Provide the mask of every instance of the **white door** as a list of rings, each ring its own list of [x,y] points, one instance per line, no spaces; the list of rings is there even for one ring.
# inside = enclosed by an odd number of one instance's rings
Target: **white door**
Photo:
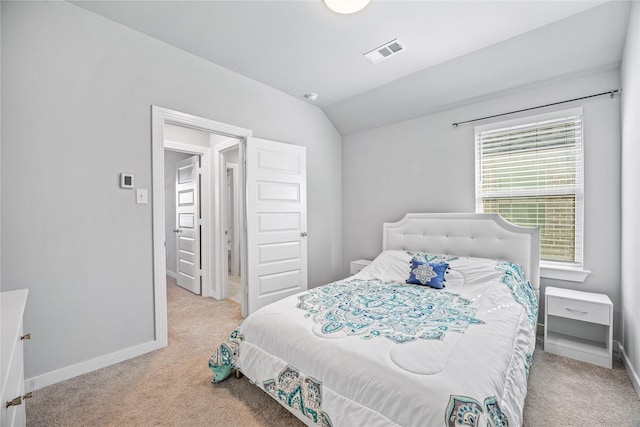
[[[305,147],[248,137],[246,146],[247,238],[247,272],[248,314],[267,304],[307,289],[307,253],[306,168],[306,151]]]
[[[201,294],[201,287],[200,272],[201,266],[200,253],[199,182],[200,178],[199,163],[199,156],[193,156],[176,163],[176,227],[174,231],[177,235],[177,284],[182,287],[196,294]]]

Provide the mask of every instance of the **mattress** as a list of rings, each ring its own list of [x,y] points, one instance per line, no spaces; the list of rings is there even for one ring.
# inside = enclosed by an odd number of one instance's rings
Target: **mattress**
[[[522,425],[523,407],[527,389],[527,379],[534,349],[538,304],[535,292],[519,266],[510,262],[480,258],[444,256],[395,250],[385,251],[358,274],[346,279],[308,290],[263,307],[246,318],[217,349],[209,361],[216,382],[223,380],[234,369],[238,369],[259,387],[309,424],[341,426],[515,426]],[[406,283],[413,257],[448,264],[445,287],[440,289]]]

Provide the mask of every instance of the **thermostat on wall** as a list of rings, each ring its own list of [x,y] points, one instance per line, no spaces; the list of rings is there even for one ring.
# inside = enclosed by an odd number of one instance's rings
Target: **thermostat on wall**
[[[120,175],[120,187],[122,188],[129,189],[133,189],[134,187],[134,174],[122,173]]]

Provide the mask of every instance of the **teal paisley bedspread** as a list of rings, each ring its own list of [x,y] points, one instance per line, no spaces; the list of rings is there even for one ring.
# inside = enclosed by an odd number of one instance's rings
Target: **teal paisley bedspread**
[[[471,306],[471,301],[457,294],[428,287],[382,281],[378,279],[368,280],[345,279],[306,291],[298,296],[296,308],[306,311],[305,317],[320,325],[322,333],[358,336],[364,339],[383,337],[400,344],[422,339],[443,339],[448,332],[464,332],[470,325],[480,325],[485,322],[476,317],[476,309]],[[529,282],[519,266],[510,262],[496,261],[496,269],[504,272],[500,280],[510,289],[515,300],[527,310],[529,321],[535,324],[538,307],[537,299]],[[238,369],[237,361],[243,337],[237,328],[209,359],[209,367],[215,374],[213,382],[223,381],[234,369]]]
[[[267,329],[276,328],[266,324],[268,317],[276,315],[283,322],[302,325],[313,336],[332,338],[354,337],[362,340],[362,346],[371,341],[393,343],[383,348],[399,350],[412,345],[434,345],[439,342],[447,343],[454,342],[445,338],[452,334],[460,337],[471,329],[495,328],[495,310],[483,306],[487,294],[499,293],[500,307],[520,306],[521,320],[535,337],[535,326],[538,310],[538,301],[534,290],[520,267],[510,262],[484,260],[486,268],[478,276],[490,277],[491,284],[485,282],[475,291],[475,278],[467,287],[467,278],[461,276],[473,270],[461,271],[459,285],[450,282],[444,290],[373,277],[349,278],[311,289],[283,300],[258,312]],[[285,365],[264,370],[261,377],[251,379],[277,400],[318,425],[330,426],[336,414],[329,415],[323,407],[324,395],[322,380],[306,375],[310,371],[271,351],[275,359],[280,358]],[[455,386],[438,406],[440,421],[433,425],[459,426],[503,426],[519,424],[521,413],[514,416],[512,401],[506,402],[498,389],[490,393],[478,392],[482,387],[457,390]],[[242,323],[216,350],[209,360],[209,366],[214,374],[212,382],[217,383],[228,377],[234,369],[242,370],[240,354],[256,346],[254,333],[246,340],[242,332],[249,333],[249,327]],[[531,364],[533,347],[527,345],[518,349],[518,369],[526,382]],[[400,359],[400,368],[414,359]],[[251,331],[257,331],[256,322],[251,322]],[[457,377],[449,382],[454,386],[459,383]],[[351,366],[358,361],[343,360]],[[448,262],[457,263],[457,259],[447,258]],[[434,364],[427,358],[425,364]],[[282,341],[281,346],[289,346]]]
[[[224,343],[222,343],[209,360],[209,367],[214,374],[213,383],[219,382],[227,378],[231,373],[233,369],[238,369],[238,360],[241,343],[244,341],[244,336],[240,334],[239,329],[235,329],[230,335]]]
[[[396,343],[406,343],[421,339],[443,339],[447,332],[462,332],[470,326],[482,324],[483,321],[475,317],[476,311],[471,305],[471,301],[456,294],[422,286],[402,284],[375,280],[346,280],[335,282],[329,285],[312,289],[298,297],[299,302],[297,308],[306,311],[305,317],[320,325],[323,334],[342,334],[359,336],[364,339],[370,339],[374,337],[384,337]]]

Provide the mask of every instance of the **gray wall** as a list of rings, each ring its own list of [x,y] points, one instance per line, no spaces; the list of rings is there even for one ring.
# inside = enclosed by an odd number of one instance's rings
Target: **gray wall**
[[[0,82],[2,81],[2,47],[2,24],[1,26],[2,18],[2,9],[0,6]],[[1,165],[2,139],[2,114],[1,101],[0,103],[0,163]],[[2,234],[1,232],[2,228],[1,213],[2,209],[1,192],[1,177],[0,180],[0,243]],[[0,291],[3,291],[1,278],[2,276],[2,261],[1,244],[0,246]],[[2,89],[0,83],[0,100],[2,99]]]
[[[453,128],[452,123],[611,90],[619,87],[619,73],[616,69],[583,76],[575,76],[565,81],[538,85],[517,93],[498,94],[490,100],[396,124],[345,136],[343,140],[343,247],[344,255],[343,274],[347,273],[349,260],[375,257],[382,248],[382,223],[397,221],[407,212],[474,212],[475,206],[474,124]],[[620,99],[606,96],[562,105],[556,109],[584,106],[585,206],[585,224],[584,267],[592,272],[584,283],[566,282],[543,279],[541,288],[549,285],[607,293],[615,305],[616,337],[619,337],[620,284]],[[524,116],[520,113],[497,121]],[[535,114],[552,110],[542,109],[528,114]]]
[[[640,287],[637,282],[640,272],[640,192],[638,185],[640,181],[640,26],[640,3],[636,2],[632,6],[621,71],[623,89],[622,100],[622,268],[621,292],[622,312],[622,345],[629,365],[627,370],[632,378],[636,390],[640,395],[640,322]]]
[[[176,200],[176,163],[191,156],[191,154],[182,153],[168,150],[165,150],[164,156],[165,182],[165,233],[166,255],[166,270],[176,275],[177,269],[176,234],[172,231],[176,228],[176,210],[175,206]]]
[[[136,174],[136,187],[151,189],[151,105],[161,106],[253,130],[254,136],[307,146],[308,166],[308,270],[310,287],[339,278],[342,264],[341,239],[341,138],[321,109],[65,2],[1,2],[2,9],[2,177],[2,290],[30,288],[30,296],[25,315],[25,327],[35,337],[25,351],[25,376],[31,378],[154,340],[152,241],[152,204],[136,205],[133,193],[118,188],[118,174],[124,171]]]

